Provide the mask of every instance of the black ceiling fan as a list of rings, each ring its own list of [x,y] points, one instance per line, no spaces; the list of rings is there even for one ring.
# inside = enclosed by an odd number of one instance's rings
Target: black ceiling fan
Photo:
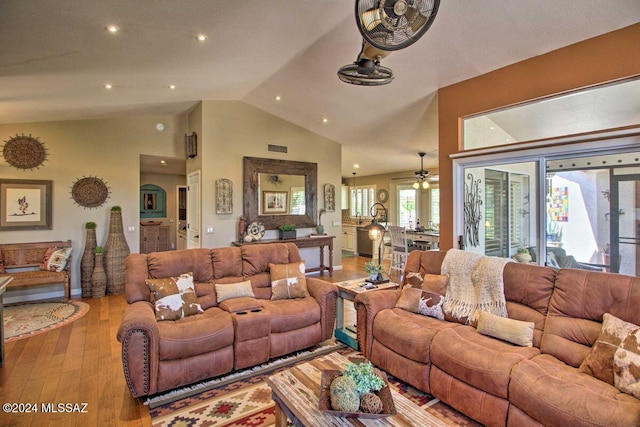
[[[418,155],[420,156],[421,160],[420,170],[416,171],[415,172],[413,177],[403,177],[393,178],[393,180],[415,180],[413,187],[417,189],[421,187],[424,189],[429,188],[429,181],[438,181],[438,175],[433,175],[428,171],[424,169],[423,163],[424,157],[428,154],[425,152],[419,152]]]
[[[355,62],[341,67],[338,72],[338,77],[345,82],[358,85],[377,86],[390,83],[394,78],[392,70],[379,64],[381,59],[387,56],[391,51],[398,50],[408,47],[422,37],[431,26],[435,18],[440,4],[440,0],[356,0],[355,5],[356,22],[363,39],[362,47]]]

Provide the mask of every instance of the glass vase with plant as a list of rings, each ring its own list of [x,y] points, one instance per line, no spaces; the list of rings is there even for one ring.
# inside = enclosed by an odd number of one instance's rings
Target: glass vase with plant
[[[377,276],[382,273],[383,269],[381,264],[377,264],[374,260],[370,260],[372,261],[367,262],[364,267],[366,272],[370,275],[371,280],[375,280],[379,277]]]

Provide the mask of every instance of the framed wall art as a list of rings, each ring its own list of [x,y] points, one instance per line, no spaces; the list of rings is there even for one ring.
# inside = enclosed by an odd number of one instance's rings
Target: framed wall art
[[[233,214],[233,185],[232,181],[228,179],[223,178],[215,181],[215,190],[216,210],[216,214]]]
[[[29,230],[52,230],[52,180],[28,180],[0,179],[0,231]]]
[[[287,201],[288,202],[288,191],[263,191],[263,213],[269,215],[267,214],[288,213]]]
[[[335,212],[335,185],[328,183],[324,185],[324,210],[327,212]]]

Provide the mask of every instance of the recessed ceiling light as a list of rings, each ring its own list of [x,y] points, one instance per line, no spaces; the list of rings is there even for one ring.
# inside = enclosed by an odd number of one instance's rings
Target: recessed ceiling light
[[[108,90],[112,89],[113,87],[113,85],[109,83],[107,83],[103,85],[104,88]]]
[[[322,121],[322,122],[326,124],[327,122],[328,124],[328,119],[327,118],[323,118]]]
[[[353,167],[356,168],[356,169],[360,167],[359,164],[354,164]]]
[[[493,130],[496,128],[494,126],[489,126],[491,127],[488,129]]]
[[[165,160],[162,160],[160,161],[161,165],[166,166],[167,166],[167,164]]]
[[[196,40],[200,42],[204,42],[208,38],[206,34],[201,34],[203,33],[196,35]]]
[[[174,90],[176,87],[177,86],[172,84],[167,87],[171,90]]]
[[[279,95],[275,96],[275,100],[278,101],[282,100],[281,99],[281,97],[282,96]]]
[[[165,129],[165,125],[162,123],[160,122],[156,124],[156,130],[159,131],[163,131]],[[163,160],[161,163],[164,162]]]
[[[114,34],[118,32],[119,32],[119,28],[115,25],[107,25],[104,29],[110,33]]]

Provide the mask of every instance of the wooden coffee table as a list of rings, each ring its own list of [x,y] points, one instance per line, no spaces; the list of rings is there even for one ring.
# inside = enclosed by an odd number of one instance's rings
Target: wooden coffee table
[[[334,352],[275,374],[266,380],[272,391],[272,398],[276,404],[275,427],[283,427],[287,425],[287,418],[291,419],[295,426],[313,427],[330,426],[348,426],[352,425],[365,426],[412,426],[416,427],[437,426],[447,426],[444,422],[425,411],[405,397],[392,390],[392,394],[397,414],[389,417],[374,419],[364,419],[337,417],[319,409],[321,370],[342,370],[349,360],[338,353]]]

